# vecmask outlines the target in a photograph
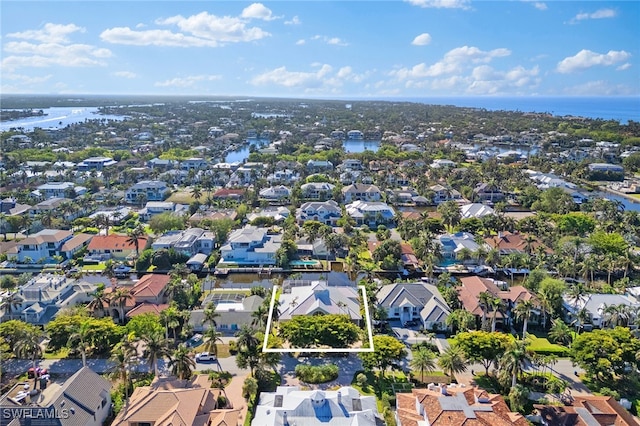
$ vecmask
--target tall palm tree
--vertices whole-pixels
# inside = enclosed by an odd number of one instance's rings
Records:
[[[130,290],[122,287],[118,287],[111,294],[109,299],[111,305],[117,309],[119,315],[118,319],[120,323],[124,323],[125,308],[127,301],[134,299],[130,291]]]
[[[204,350],[210,353],[213,353],[217,357],[218,352],[217,343],[218,342],[222,343],[220,336],[215,327],[211,327],[205,331],[203,336],[204,340]]]
[[[482,328],[486,330],[487,318],[487,313],[490,311],[494,297],[491,293],[484,291],[486,292],[482,292],[478,295],[478,299],[482,312]]]
[[[465,372],[467,369],[468,363],[464,356],[463,352],[458,346],[451,346],[445,350],[445,352],[441,354],[438,360],[438,365],[451,379],[455,379],[455,374]]]
[[[266,323],[268,318],[268,309],[263,303],[252,314],[252,320],[251,325],[260,328],[266,327]]]
[[[602,311],[603,316],[606,324],[613,328],[619,325],[625,326],[628,325],[631,316],[629,307],[624,304],[620,304],[616,305],[605,305]]]
[[[211,328],[217,328],[217,324],[216,319],[220,317],[220,313],[216,312],[216,305],[212,302],[210,302],[203,311],[204,315],[203,323],[207,324],[208,323],[210,324]]]
[[[203,195],[201,187],[199,185],[195,185],[192,189],[191,194],[196,201],[198,201]]]
[[[90,295],[92,299],[87,306],[95,317],[98,312],[102,318],[105,314],[105,305],[109,305],[110,301],[110,297],[104,293],[104,286],[98,288],[95,292],[91,293]]]
[[[128,237],[126,241],[127,244],[131,244],[134,246],[136,254],[136,258],[140,257],[139,256],[140,240],[146,240],[146,233],[142,225],[138,224],[134,229],[128,231],[127,234]]]
[[[144,350],[143,356],[147,361],[149,368],[152,368],[155,376],[158,377],[158,361],[170,355],[169,344],[168,340],[163,337],[161,333],[153,332],[150,335],[144,336],[142,340],[146,346]]]
[[[171,369],[171,373],[180,379],[180,380],[189,379],[191,376],[193,369],[195,369],[196,364],[190,353],[188,348],[184,345],[180,345],[173,353],[170,360],[169,365]]]
[[[44,332],[37,327],[33,327],[26,331],[20,339],[14,343],[14,352],[18,358],[29,359],[32,361],[32,365],[34,370],[36,369],[37,365],[36,361],[42,357],[44,352],[41,343],[45,336]],[[34,388],[37,388],[37,375],[35,375]]]
[[[491,332],[495,332],[496,330],[497,316],[498,312],[502,311],[504,307],[503,301],[499,297],[495,297],[491,300],[490,304],[492,312]]]
[[[125,403],[125,413],[128,407],[128,394],[130,379],[129,369],[131,368],[137,355],[137,352],[129,335],[125,335],[122,341],[117,344],[111,352],[111,355],[109,359],[113,364],[113,373],[117,379],[121,380],[124,385],[124,389],[125,393],[124,397]]]
[[[531,361],[531,354],[527,349],[528,341],[516,341],[511,346],[504,354],[500,360],[500,367],[508,372],[512,377],[511,388],[515,387],[517,384],[517,380],[520,375],[526,366],[527,362]]]
[[[239,349],[243,349],[249,352],[251,352],[256,349],[259,343],[259,340],[256,336],[256,331],[254,328],[244,325],[236,334],[237,340],[236,342]]]
[[[535,308],[535,306],[532,300],[519,300],[515,307],[513,311],[515,315],[516,319],[523,321],[523,331],[522,338],[525,339],[527,331],[528,321],[532,313]]]
[[[14,292],[5,297],[2,303],[2,310],[4,311],[4,315],[11,316],[9,317],[13,318],[13,313],[19,309],[23,301],[18,292]]]
[[[86,367],[86,357],[87,351],[91,350],[93,343],[93,331],[88,320],[82,322],[77,330],[69,336],[68,341],[68,345],[72,347],[76,347],[80,350],[82,358],[83,367]]]
[[[412,355],[413,357],[410,363],[411,368],[415,370],[419,370],[421,375],[421,380],[424,384],[424,375],[425,371],[430,372],[435,370],[435,363],[436,355],[431,351],[424,346],[420,346],[417,351],[412,351]]]
[[[570,328],[565,322],[560,319],[554,319],[551,327],[549,331],[548,336],[552,342],[553,342],[567,346],[571,344],[572,340],[572,333]]]

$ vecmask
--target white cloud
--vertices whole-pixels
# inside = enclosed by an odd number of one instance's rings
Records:
[[[547,10],[548,7],[546,3],[534,0],[521,0],[521,1],[532,4],[535,8],[542,11]]]
[[[295,44],[298,45],[302,45],[306,44],[306,41],[303,39],[298,40]]]
[[[297,15],[290,20],[284,22],[286,26],[287,25],[299,25],[302,23]]]
[[[570,23],[575,23],[584,20],[595,19],[599,19],[614,18],[617,14],[616,10],[608,8],[600,9],[594,12],[590,13],[580,13],[570,20]]]
[[[3,80],[14,81],[19,83],[22,85],[31,85],[43,83],[49,81],[53,76],[50,74],[43,76],[39,76],[35,77],[18,74],[7,73],[3,75]]]
[[[624,62],[631,57],[631,54],[625,51],[609,51],[608,53],[604,54],[597,53],[589,50],[583,49],[575,55],[570,57],[567,57],[558,63],[557,67],[557,71],[561,73],[570,73],[587,69],[597,65],[606,66],[610,66],[620,62]]]
[[[278,19],[278,17],[274,17],[271,10],[260,3],[253,3],[242,11],[241,17],[251,19],[259,19],[267,21]]]
[[[414,45],[418,46],[422,46],[430,44],[432,38],[431,38],[430,34],[427,33],[423,33],[415,37],[411,44]]]
[[[337,37],[330,37],[322,35],[316,35],[311,38],[311,40],[317,40],[322,41],[330,45],[347,46],[348,46],[348,43],[344,41]]]
[[[120,71],[112,73],[116,76],[129,79],[133,79],[137,77],[137,74],[133,72],[127,71]]]
[[[569,86],[564,89],[564,93],[568,95],[575,96],[638,96],[637,88],[633,88],[622,84],[613,85],[608,82],[601,80],[597,80],[574,86]]]
[[[60,24],[46,23],[42,29],[19,32],[7,34],[7,37],[38,41],[45,43],[68,43],[69,41],[68,35],[69,35],[75,32],[85,32],[85,29],[74,24],[70,24],[64,25]]]
[[[418,6],[424,8],[454,8],[469,9],[470,0],[404,0],[415,6]]]
[[[157,82],[154,85],[157,87],[176,87],[181,88],[192,87],[197,84],[195,83],[202,82],[221,80],[219,79],[223,78],[219,75],[197,75],[195,76],[179,77],[168,80]]]
[[[116,27],[105,30],[100,36],[104,41],[117,44],[145,46],[149,45],[179,47],[217,47],[229,43],[248,42],[262,39],[270,36],[271,34],[258,27],[249,27],[246,19],[226,16],[220,17],[205,12],[187,17],[179,15],[155,21],[157,25],[176,26],[181,32],[159,29],[154,29],[137,31],[126,27]]]
[[[430,66],[424,63],[418,64],[411,68],[403,68],[392,71],[392,74],[401,80],[432,77],[438,77],[447,74],[461,73],[465,67],[474,64],[489,63],[495,58],[511,55],[511,51],[505,48],[500,48],[489,51],[483,51],[476,47],[463,46],[453,49],[446,53],[442,60],[431,65]]]
[[[631,65],[630,63],[626,63],[622,65],[621,65],[615,69],[618,71],[623,71],[628,69],[632,66]]]
[[[11,70],[27,67],[47,67],[51,66],[80,67],[103,66],[107,64],[102,60],[113,56],[110,50],[89,45],[83,44],[70,44],[44,43],[36,44],[24,41],[19,42],[9,42],[4,45],[4,50],[11,54],[4,57],[2,61],[2,67]]]
[[[362,74],[355,73],[351,66],[345,66],[335,70],[330,64],[324,64],[316,63],[311,65],[316,71],[290,71],[284,66],[266,72],[256,76],[251,80],[251,84],[258,86],[276,86],[305,91],[306,92],[316,92],[329,91],[333,93],[339,93],[341,87],[347,83],[362,83],[366,78],[370,76],[370,71]]]

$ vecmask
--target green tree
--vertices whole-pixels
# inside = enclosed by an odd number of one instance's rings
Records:
[[[88,319],[81,323],[79,328],[75,332],[69,336],[68,341],[68,345],[79,349],[81,353],[83,367],[86,367],[86,353],[92,349],[92,334],[91,325]]]
[[[378,368],[384,377],[386,369],[394,363],[399,361],[406,357],[406,352],[405,345],[397,339],[387,335],[375,335],[373,338],[373,352],[361,352],[359,355],[365,368],[368,369]]]
[[[126,241],[128,244],[132,244],[134,246],[136,254],[136,258],[140,257],[139,256],[140,242],[141,240],[145,241],[147,240],[146,233],[143,227],[140,224],[133,229],[126,232],[128,237]]]
[[[183,345],[179,345],[177,349],[173,353],[169,362],[169,366],[171,369],[171,373],[179,379],[181,380],[190,379],[192,372],[195,368],[196,364],[190,353],[188,348]]]
[[[485,369],[485,374],[489,375],[489,368],[493,363],[497,362],[499,358],[507,349],[511,344],[513,340],[512,336],[499,333],[483,331],[473,331],[469,332],[458,333],[455,338],[454,346],[458,347],[463,353],[466,359],[472,362],[482,363]]]
[[[147,361],[149,368],[153,370],[155,376],[158,377],[158,362],[159,360],[170,356],[169,342],[161,333],[155,332],[146,336],[142,340],[145,346],[143,356]]]
[[[476,320],[474,315],[466,310],[462,309],[456,309],[448,315],[445,321],[447,326],[451,327],[454,332],[461,331],[468,331],[474,329],[476,325]]]
[[[157,235],[159,235],[169,230],[177,230],[184,229],[185,225],[185,221],[184,217],[168,212],[166,212],[153,216],[149,221],[149,225],[153,232]]]
[[[135,338],[142,339],[146,336],[156,333],[163,333],[164,328],[160,320],[160,316],[155,313],[149,312],[140,315],[136,315],[127,322],[126,327],[127,334],[133,334]]]
[[[299,348],[322,347],[345,348],[357,341],[360,334],[360,328],[353,323],[348,315],[332,314],[327,315],[295,316],[290,320],[280,324],[279,335],[286,340],[294,347]]]
[[[455,374],[465,372],[467,369],[468,363],[461,348],[455,346],[451,346],[442,353],[438,359],[438,365],[451,379],[455,379]]]
[[[432,351],[428,349],[424,346],[419,346],[417,349],[412,351],[412,359],[410,365],[413,370],[419,370],[420,372],[421,382],[425,383],[424,382],[424,372],[431,372],[435,370],[436,362],[436,355]]]
[[[258,389],[258,381],[253,377],[247,377],[244,381],[242,389],[242,394],[245,399],[249,402],[257,395]]]
[[[513,310],[516,319],[523,321],[523,325],[522,338],[526,339],[528,321],[535,308],[535,306],[532,300],[519,300],[514,309]]]
[[[513,341],[508,347],[500,359],[499,364],[502,370],[511,375],[512,378],[511,383],[511,389],[517,385],[517,380],[526,366],[531,360],[531,354],[527,348],[529,342],[525,341]]]
[[[552,325],[549,331],[548,336],[549,340],[555,343],[560,344],[567,346],[571,344],[573,337],[572,330],[562,319],[558,318],[553,320]]]
[[[43,341],[46,336],[40,329],[35,327],[26,329],[26,331],[14,345],[13,350],[18,358],[27,359],[31,360],[34,371],[37,366],[37,360],[43,357]],[[37,374],[34,381],[34,389],[37,388]]]

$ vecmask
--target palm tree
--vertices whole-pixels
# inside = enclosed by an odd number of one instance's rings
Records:
[[[35,373],[36,366],[36,361],[42,357],[44,352],[41,343],[45,336],[45,335],[38,327],[34,327],[27,330],[20,339],[14,343],[14,352],[18,358],[31,359],[33,368]],[[37,388],[37,375],[34,374],[35,378],[34,383],[34,389]]]
[[[128,231],[127,234],[128,237],[126,241],[127,244],[131,244],[134,246],[136,253],[136,258],[140,257],[139,256],[139,250],[140,240],[146,240],[146,233],[142,225],[138,224],[134,229]]]
[[[203,311],[204,315],[203,324],[209,323],[211,326],[211,328],[217,328],[217,324],[216,319],[220,317],[220,313],[216,312],[216,307],[214,303],[210,302]]]
[[[445,352],[441,354],[438,360],[438,365],[451,379],[455,379],[455,374],[465,372],[467,369],[468,362],[466,360],[462,351],[459,347],[455,346],[451,346],[445,350]]]
[[[1,306],[3,311],[4,311],[4,315],[11,316],[13,319],[13,312],[19,309],[23,301],[18,292],[13,292],[4,298]]]
[[[565,322],[560,319],[554,319],[551,327],[548,334],[549,339],[553,342],[567,346],[571,345],[572,339],[572,333],[570,328]]]
[[[500,361],[500,367],[512,375],[511,387],[514,388],[517,384],[517,379],[526,366],[527,362],[531,362],[531,355],[527,349],[528,341],[516,341],[511,346],[503,355]]]
[[[266,323],[268,319],[268,309],[263,303],[252,314],[252,320],[251,325],[258,328],[266,327]]]
[[[625,326],[628,325],[630,318],[630,311],[628,306],[624,304],[619,304],[617,305],[605,305],[602,311],[603,316],[606,324],[613,328],[619,325]]]
[[[411,368],[415,370],[419,370],[421,375],[421,380],[424,384],[424,371],[430,372],[435,370],[435,363],[436,355],[431,351],[424,346],[420,346],[417,351],[412,351],[413,357],[410,363]]]
[[[236,342],[239,349],[243,349],[249,352],[251,352],[257,348],[259,341],[255,334],[256,334],[256,330],[254,328],[244,325],[236,334],[237,340]]]
[[[223,343],[220,336],[215,327],[211,327],[205,331],[203,336],[204,340],[204,350],[210,353],[213,353],[217,357],[218,351],[217,346],[217,342]]]
[[[161,359],[170,355],[169,346],[169,342],[159,332],[154,332],[142,338],[143,341],[146,346],[144,350],[143,356],[147,361],[149,368],[153,368],[154,374],[157,378],[158,374],[158,361]]]
[[[577,333],[580,334],[580,333],[583,329],[585,324],[586,324],[590,321],[591,317],[589,313],[586,309],[587,308],[582,308],[575,314],[575,318],[572,322],[573,325],[575,325]]]
[[[76,347],[80,350],[82,358],[83,367],[86,367],[86,355],[87,351],[91,349],[93,344],[92,331],[89,321],[85,319],[80,325],[76,332],[70,335],[68,339],[68,345],[71,347]]]
[[[113,363],[113,373],[117,379],[121,380],[124,386],[125,413],[128,407],[128,392],[130,379],[129,370],[134,361],[136,354],[135,349],[131,350],[132,346],[128,336],[124,336],[123,340],[115,346],[111,353],[109,360]]]
[[[95,292],[94,292],[89,295],[93,298],[87,306],[94,316],[99,312],[101,317],[105,315],[105,305],[109,305],[110,301],[110,297],[104,294],[104,285],[99,285]]]
[[[188,348],[184,345],[180,345],[174,352],[170,360],[169,365],[171,369],[171,373],[176,376],[181,380],[188,379],[191,377],[192,372],[195,368],[196,364],[190,353]]]
[[[118,287],[111,295],[109,300],[112,306],[116,307],[119,315],[119,321],[120,323],[124,322],[124,316],[125,314],[124,309],[126,305],[127,301],[133,299],[133,297],[130,290],[122,287]]]
[[[454,332],[461,331],[467,331],[472,329],[476,327],[476,323],[475,316],[471,313],[466,310],[462,309],[457,309],[450,313],[447,317],[445,321],[447,326],[451,327]]]
[[[198,201],[202,196],[203,195],[201,187],[199,185],[195,185],[192,189],[191,194],[196,201]]]
[[[478,295],[478,299],[482,312],[482,328],[486,330],[487,318],[487,314],[491,308],[492,304],[492,301],[494,297],[491,293],[484,291],[486,292],[482,292]]]
[[[535,306],[532,300],[519,300],[513,311],[515,315],[516,319],[523,321],[523,331],[522,338],[525,339],[526,337],[528,321],[532,313],[535,308]]]
[[[496,331],[497,316],[498,312],[502,310],[504,306],[502,299],[499,298],[499,297],[495,297],[491,300],[490,305],[492,310],[492,314],[491,331],[494,332]]]

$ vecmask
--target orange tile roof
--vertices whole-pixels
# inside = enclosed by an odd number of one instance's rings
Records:
[[[147,313],[151,313],[158,314],[170,306],[167,304],[155,304],[147,302],[142,302],[144,303],[139,304],[132,309],[126,313],[126,317],[131,318],[135,316],[140,315]]]
[[[589,416],[593,417],[599,424],[621,426],[638,426],[640,423],[623,407],[613,397],[603,396],[573,396],[573,400],[571,404],[560,407],[556,406],[540,405],[533,405],[544,419],[550,424],[562,424],[566,426],[589,426],[591,423],[590,419],[584,419],[582,409],[586,410]]]
[[[156,297],[160,296],[167,286],[171,279],[169,275],[157,274],[147,274],[142,277],[134,286],[132,289],[132,293],[134,297]]]
[[[87,249],[88,251],[99,250],[135,250],[135,246],[133,243],[126,241],[130,238],[126,235],[110,234],[106,236],[102,235],[97,235],[92,238]],[[147,239],[141,238],[138,239],[139,249],[143,250],[147,243]]]

